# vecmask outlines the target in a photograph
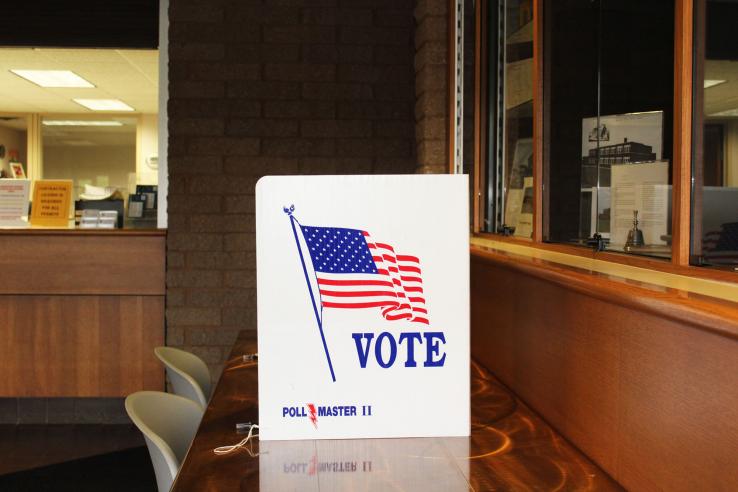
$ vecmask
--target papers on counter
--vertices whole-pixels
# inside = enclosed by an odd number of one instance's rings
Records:
[[[30,181],[25,179],[0,179],[0,227],[5,228],[22,228],[30,226],[27,220],[28,216],[29,204]]]

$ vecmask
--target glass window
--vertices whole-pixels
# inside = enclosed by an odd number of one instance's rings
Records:
[[[532,236],[533,190],[533,8],[532,0],[499,0],[490,3],[486,13],[487,28],[486,79],[487,143],[485,153],[486,189],[481,190],[483,197],[483,231],[498,232],[528,238]]]
[[[25,115],[12,114],[0,114],[0,178],[15,178],[28,176],[27,157],[27,131],[28,123]]]
[[[47,115],[42,118],[43,166],[42,179],[73,179],[74,200],[83,199],[102,189],[135,194],[136,176],[136,137],[137,117],[126,117],[75,115]]]
[[[735,26],[738,21],[738,2],[699,0],[695,2],[695,57],[693,159],[692,222],[692,264],[733,270],[738,264],[738,45],[735,40]]]
[[[483,1],[463,0],[460,5],[463,21],[457,24],[463,27],[463,63],[457,62],[457,74],[461,75],[462,84],[457,90],[462,100],[461,136],[457,143],[462,171],[470,175],[470,216],[473,227],[478,222],[480,232],[496,232],[528,238],[532,237],[533,206],[533,0],[505,0]],[[478,193],[474,186],[475,181],[479,184]]]
[[[118,212],[118,226],[156,228],[158,184],[158,50],[43,48],[0,48],[0,142],[7,150],[0,158],[0,172],[9,177],[24,176],[32,181],[43,179],[73,180],[75,210],[114,210]]]
[[[545,3],[544,63],[545,139],[544,237],[546,241],[593,246],[608,250],[668,258],[671,254],[671,190],[674,54],[674,0],[565,0]]]

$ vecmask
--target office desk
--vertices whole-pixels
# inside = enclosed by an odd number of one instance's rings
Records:
[[[559,436],[480,366],[472,363],[472,435],[468,438],[442,438],[274,441],[257,442],[228,455],[214,455],[213,448],[236,443],[246,436],[235,433],[235,422],[258,422],[257,362],[243,362],[242,354],[256,353],[256,338],[254,332],[240,332],[194,440],[172,489],[177,492],[256,490],[272,491],[295,490],[398,490],[438,491],[474,490],[620,490],[619,486],[589,460]]]

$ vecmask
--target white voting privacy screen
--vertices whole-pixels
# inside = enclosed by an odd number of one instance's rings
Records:
[[[256,188],[258,332],[259,372],[259,428],[261,440],[461,436],[470,435],[469,382],[469,284],[468,177],[459,175],[379,175],[370,176],[286,176],[261,178]]]

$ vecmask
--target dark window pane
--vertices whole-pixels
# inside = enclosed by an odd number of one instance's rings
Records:
[[[486,190],[485,227],[487,231],[511,233],[519,237],[530,238],[532,233],[533,109],[533,35],[534,31],[532,2],[528,0],[500,0],[496,2],[489,2],[488,23],[489,29],[487,65],[488,95],[487,110],[489,118],[488,137],[486,158],[488,185]]]
[[[670,191],[673,103],[674,4],[672,0],[654,0],[647,2],[632,0],[571,0],[547,3],[545,32],[548,117],[545,122],[548,139],[547,240],[584,245],[589,238],[600,234],[607,249],[664,257],[670,256]]]
[[[544,58],[546,77],[545,97],[549,110],[549,118],[544,123],[548,140],[547,152],[548,170],[547,180],[548,228],[547,240],[555,242],[575,242],[589,236],[580,232],[581,187],[582,120],[597,115],[598,80],[597,73],[598,47],[598,5],[590,0],[566,0],[545,3],[545,18]]]
[[[738,2],[701,0],[695,2],[695,80],[694,84],[695,100],[694,108],[692,218],[692,263],[701,265],[733,270],[738,264],[738,44],[735,40],[735,27],[738,20]]]

